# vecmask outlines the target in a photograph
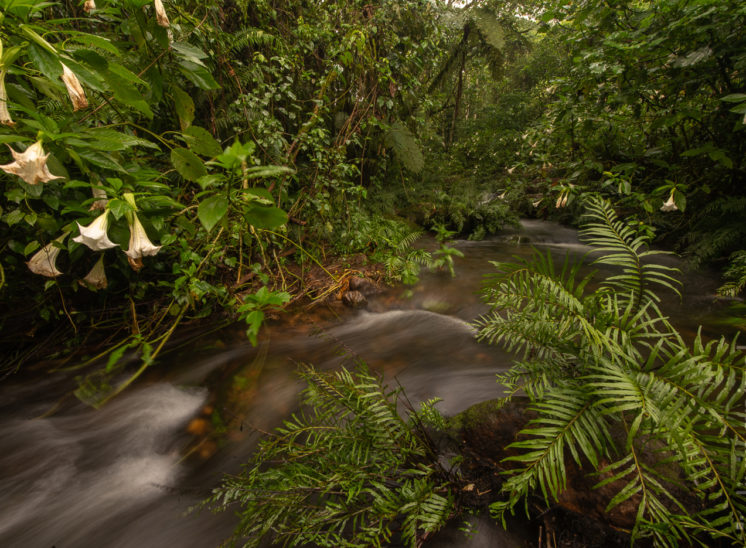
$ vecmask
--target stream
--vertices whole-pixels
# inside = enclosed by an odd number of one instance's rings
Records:
[[[146,377],[98,411],[65,397],[73,387],[70,373],[39,370],[7,379],[0,388],[0,493],[0,546],[7,548],[85,548],[216,547],[230,535],[236,519],[230,513],[186,512],[206,496],[225,473],[236,473],[255,448],[261,432],[271,430],[294,409],[301,386],[294,373],[298,363],[311,363],[322,370],[337,367],[345,360],[360,358],[392,383],[400,382],[412,404],[435,397],[442,398],[439,408],[447,416],[501,394],[494,374],[509,367],[513,357],[497,348],[476,343],[469,323],[487,310],[478,295],[483,276],[494,268],[488,262],[529,255],[531,246],[580,257],[589,250],[577,241],[577,231],[544,221],[523,221],[520,229],[480,242],[461,241],[454,243],[466,256],[456,261],[456,279],[441,273],[423,275],[420,283],[409,291],[397,287],[370,298],[367,310],[346,312],[338,321],[300,325],[269,325],[261,334],[258,348],[249,345],[237,327],[197,338],[195,333],[183,335],[180,348],[169,353]],[[727,303],[713,299],[719,279],[709,272],[684,272],[684,300],[669,295],[661,305],[685,334],[692,335],[699,324],[707,325],[709,334],[732,333],[734,329],[715,326],[725,316]],[[485,518],[474,518],[476,533],[467,539],[453,524],[426,546],[513,547],[526,546],[526,531],[506,532]],[[667,262],[681,266],[674,257]]]

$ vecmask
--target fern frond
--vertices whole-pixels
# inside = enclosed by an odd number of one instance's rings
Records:
[[[668,273],[676,273],[677,269],[653,263],[644,263],[643,259],[656,255],[667,254],[662,252],[647,250],[649,239],[646,235],[637,233],[633,228],[619,219],[610,203],[606,200],[592,196],[586,200],[587,211],[585,217],[590,220],[584,224],[580,232],[581,239],[602,254],[593,264],[606,264],[620,268],[623,272],[608,277],[604,282],[609,286],[628,293],[630,299],[639,306],[649,301],[660,301],[652,286],[665,287],[680,295],[679,288],[680,282]]]
[[[267,541],[288,546],[381,546],[395,540],[391,525],[396,520],[403,522],[402,539],[410,547],[418,546],[424,535],[440,528],[453,512],[455,501],[437,467],[432,463],[431,450],[415,432],[415,428],[397,413],[397,390],[387,390],[378,378],[361,366],[355,373],[346,369],[326,374],[307,367],[299,372],[308,385],[304,393],[304,409],[294,414],[270,437],[261,442],[259,449],[240,475],[226,478],[207,503],[221,510],[238,503],[240,521],[233,538],[247,546],[259,546]]]
[[[595,466],[611,445],[611,439],[604,416],[592,406],[583,392],[566,385],[554,389],[531,407],[542,417],[531,422],[520,434],[528,438],[512,443],[509,448],[520,449],[523,453],[504,459],[523,465],[516,470],[512,470],[503,487],[503,491],[510,494],[509,503],[495,503],[490,509],[498,516],[534,489],[540,490],[546,500],[557,499],[566,486],[565,451],[569,452],[575,462],[580,466],[583,457]]]
[[[700,533],[746,545],[746,491],[746,411],[742,408],[746,391],[746,365],[734,339],[705,341],[700,332],[689,346],[658,307],[656,289],[666,288],[678,291],[677,270],[650,262],[658,253],[647,248],[648,240],[618,218],[609,202],[594,197],[588,201],[588,222],[581,232],[585,241],[604,254],[594,262],[619,269],[605,278],[600,287],[584,295],[584,284],[575,282],[579,270],[574,266],[557,272],[550,256],[536,253],[530,259],[497,265],[499,273],[490,277],[483,294],[493,311],[476,322],[479,338],[522,352],[524,358],[500,378],[512,395],[524,389],[538,417],[522,434],[530,437],[510,446],[521,453],[511,458],[523,466],[509,472],[503,491],[509,498],[490,507],[499,518],[533,491],[541,491],[545,499],[555,498],[564,486],[563,474],[566,458],[597,470],[600,455],[619,454],[615,461],[601,469],[601,486],[615,485],[616,491],[607,509],[632,501],[638,508],[632,538],[651,537],[657,546],[674,546],[681,542],[702,542],[694,536]],[[617,446],[608,436],[610,428],[621,428],[625,440]],[[682,501],[677,498],[683,489],[688,494]]]
[[[415,137],[405,125],[398,121],[391,126],[384,138],[385,145],[393,151],[397,159],[405,168],[413,173],[417,173],[421,172],[424,166],[424,157],[421,149]]]

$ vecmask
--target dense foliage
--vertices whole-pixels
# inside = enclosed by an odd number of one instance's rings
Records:
[[[303,296],[318,299],[332,292],[306,286],[308,266],[320,267],[336,290],[346,281],[324,267],[326,255],[361,253],[383,264],[390,279],[413,284],[423,266],[453,272],[459,252],[446,244],[453,235],[479,239],[517,221],[518,214],[554,215],[574,223],[589,208],[584,237],[603,254],[595,262],[620,270],[603,278],[583,277],[583,264],[555,266],[552,257],[539,254],[519,264],[503,264],[485,292],[494,312],[479,322],[481,340],[504,343],[525,356],[501,381],[528,394],[539,418],[524,431],[502,501],[492,506],[498,517],[539,491],[548,502],[562,493],[567,456],[619,489],[608,509],[632,502],[640,507],[631,534],[665,544],[710,537],[744,544],[744,468],[743,359],[732,342],[697,339],[687,345],[658,307],[658,290],[678,290],[674,271],[653,263],[652,238],[677,246],[696,262],[726,265],[722,294],[736,299],[746,286],[744,142],[746,115],[746,6],[739,0],[600,1],[488,0],[465,3],[436,0],[335,1],[104,0],[79,2],[0,0],[0,145],[0,227],[0,370],[4,376],[47,357],[82,374],[76,396],[93,405],[103,405],[152,365],[182,322],[217,316],[245,324],[247,337],[255,345],[267,313]],[[263,444],[243,475],[227,480],[211,501],[218,507],[243,506],[236,540],[379,544],[397,538],[415,546],[457,510],[447,481],[413,413],[404,421],[396,412],[396,397],[367,372],[327,375],[307,370],[306,408]],[[430,253],[413,245],[424,230],[433,230],[440,246]],[[676,500],[682,485],[688,499]]]
[[[178,323],[221,312],[246,321],[248,338],[255,341],[266,311],[304,294],[303,264],[318,263],[328,245],[343,253],[377,250],[385,260],[396,255],[400,241],[379,239],[382,221],[365,212],[368,188],[420,166],[410,152],[420,152],[411,133],[422,84],[436,57],[438,6],[422,0],[371,5],[363,2],[320,3],[220,2],[201,0],[179,3],[140,0],[87,2],[83,5],[25,0],[2,3],[0,94],[0,140],[10,146],[2,173],[0,291],[5,306],[2,319],[3,371],[10,372],[53,351],[64,357],[84,343],[106,347],[93,361],[105,358],[107,375],[90,378],[79,395],[95,403],[108,396],[110,375],[122,369],[121,358],[133,351],[143,359],[134,376],[154,361]],[[412,232],[403,221],[391,220],[394,234]],[[300,276],[287,267],[290,259],[301,265]]]
[[[676,246],[695,263],[733,261],[726,293],[742,285],[742,269],[738,266],[744,238],[744,121],[746,93],[743,23],[746,9],[741,1],[698,0],[557,2],[549,0],[519,3],[483,1],[470,9],[473,25],[466,24],[456,51],[459,71],[448,89],[453,127],[443,136],[456,135],[449,156],[453,169],[468,173],[473,180],[497,180],[497,190],[515,207],[528,214],[547,215],[567,207],[576,218],[581,209],[571,206],[577,197],[588,191],[601,193],[655,231],[660,239]],[[489,25],[481,14],[492,13]],[[517,12],[524,16],[510,20]]]

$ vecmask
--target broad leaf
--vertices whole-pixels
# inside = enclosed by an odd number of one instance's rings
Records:
[[[195,182],[201,177],[207,174],[202,160],[192,152],[184,148],[177,148],[172,150],[170,155],[172,164],[177,171],[184,179]]]
[[[286,212],[279,208],[254,205],[247,209],[245,219],[252,225],[258,228],[267,229],[274,229],[287,223],[288,217]]]
[[[172,96],[174,100],[174,107],[179,120],[182,131],[185,131],[191,124],[194,118],[195,106],[191,97],[191,96],[178,86],[172,86],[171,89]]]
[[[228,199],[223,195],[214,195],[200,202],[198,209],[198,217],[203,226],[208,232],[221,220],[228,210]]]
[[[184,139],[191,150],[198,154],[210,157],[214,157],[222,153],[223,151],[219,143],[206,129],[196,126],[190,126],[184,131],[183,135]]]

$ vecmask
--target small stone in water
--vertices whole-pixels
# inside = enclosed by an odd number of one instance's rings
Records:
[[[354,308],[363,307],[367,304],[367,300],[365,296],[359,291],[348,291],[343,295],[342,300],[345,305]]]

